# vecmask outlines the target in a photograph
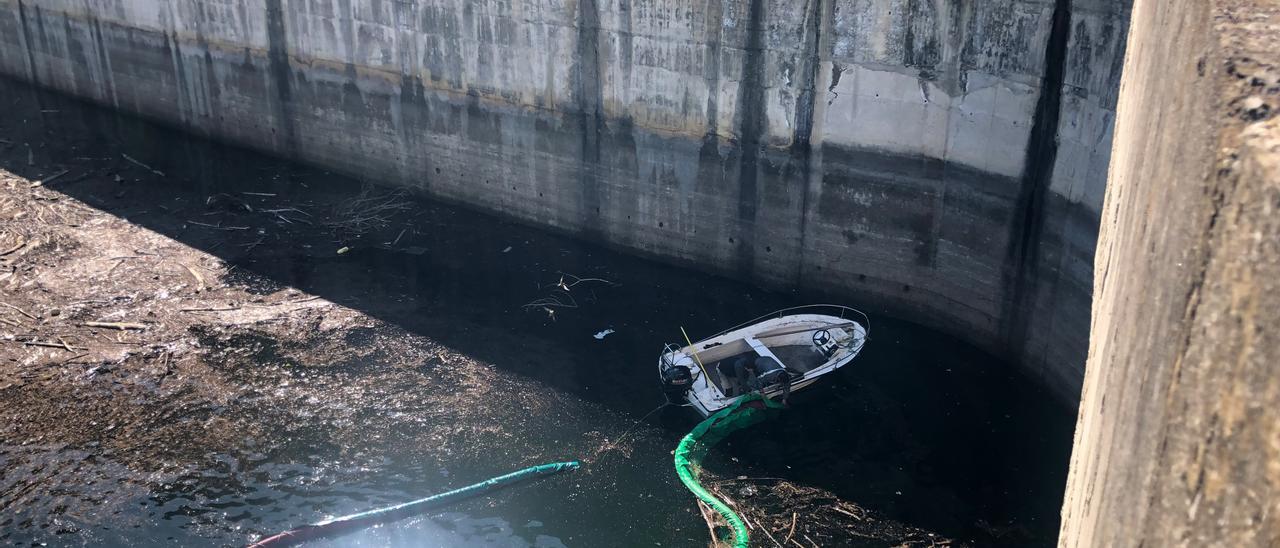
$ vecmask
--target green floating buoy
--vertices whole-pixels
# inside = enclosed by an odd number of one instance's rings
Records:
[[[700,423],[682,439],[675,452],[675,469],[682,483],[699,499],[708,505],[723,517],[732,529],[734,537],[731,545],[737,548],[747,548],[749,540],[748,530],[743,521],[728,505],[713,495],[701,485],[698,478],[701,468],[701,462],[709,450],[733,432],[756,424],[768,418],[770,410],[780,409],[784,406],[757,394],[751,394],[741,398],[730,406],[712,415]]]

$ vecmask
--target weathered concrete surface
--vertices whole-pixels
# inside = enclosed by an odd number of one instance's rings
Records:
[[[1135,6],[1097,261],[1093,327],[1086,381],[1063,515],[1061,546],[1280,546],[1280,306],[1280,117],[1280,5],[1266,0],[1218,0],[1206,2],[1138,1]]]
[[[776,286],[844,297],[939,327],[1024,364],[1072,404],[1078,396],[1087,341],[1092,262],[1128,13],[1128,0],[1022,0],[995,2],[944,0],[467,1],[235,0],[0,0],[0,71],[213,137],[421,191],[658,257]]]

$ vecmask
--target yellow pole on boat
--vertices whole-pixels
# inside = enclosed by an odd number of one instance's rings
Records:
[[[695,360],[703,374],[705,375],[709,375],[697,354],[697,351],[683,327],[681,325],[680,329],[690,349]],[[709,384],[711,382],[710,377],[708,376],[706,378]]]

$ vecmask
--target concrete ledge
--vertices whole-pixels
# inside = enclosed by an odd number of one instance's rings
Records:
[[[1063,515],[1061,546],[1280,546],[1280,369],[1280,102],[1280,6],[1264,0],[1219,0],[1208,2],[1137,1],[1118,112],[1119,120],[1098,250],[1092,338]]]

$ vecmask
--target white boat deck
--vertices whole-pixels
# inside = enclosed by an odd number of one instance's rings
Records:
[[[772,358],[780,364],[786,364],[782,360],[760,341],[754,337],[749,336],[744,338],[744,340],[759,356]]]

